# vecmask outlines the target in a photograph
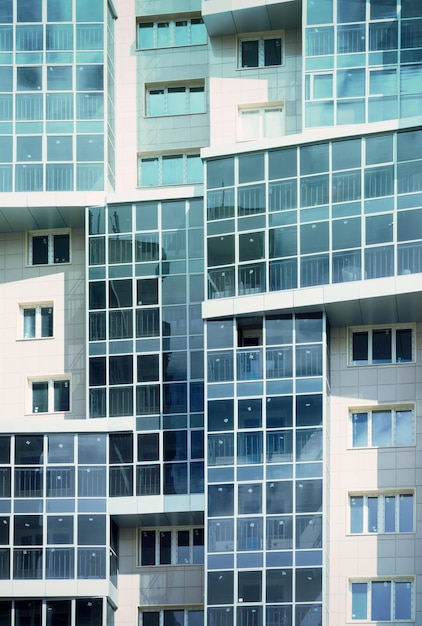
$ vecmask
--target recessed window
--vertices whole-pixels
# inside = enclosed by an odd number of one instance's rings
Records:
[[[203,528],[185,528],[173,529],[147,530],[139,530],[139,565],[144,566],[178,564],[195,564],[204,562],[204,533]]]
[[[152,87],[147,90],[146,97],[146,115],[151,116],[179,115],[205,112],[205,92],[203,83],[193,85],[179,85],[160,87],[156,88]]]
[[[41,381],[31,381],[31,413],[37,413],[66,412],[70,410],[70,383],[69,379],[52,379]]]
[[[148,186],[189,184],[202,183],[203,179],[203,165],[199,154],[195,153],[189,153],[185,154],[176,154],[162,155],[143,158],[139,159],[139,185],[143,187]]]
[[[168,609],[167,610],[155,611],[143,611],[139,613],[139,621],[138,626],[176,626],[203,626],[204,622],[204,610]]]
[[[143,50],[147,49],[173,47],[205,44],[207,41],[207,33],[202,18],[185,18],[187,19],[172,20],[156,22],[140,22],[138,25],[138,48]]]
[[[358,412],[353,412],[351,416],[352,422],[352,447],[388,447],[408,445],[412,445],[414,441],[414,425],[413,410],[408,408],[396,409],[381,409]]]
[[[253,68],[282,65],[282,40],[279,35],[278,37],[264,37],[256,39],[241,39],[239,42],[239,68]]]
[[[273,107],[245,108],[239,110],[239,120],[240,124],[239,133],[239,140],[245,141],[263,138],[277,137],[284,135],[284,115],[282,106],[275,106]]]
[[[70,263],[70,233],[61,231],[53,231],[44,233],[29,233],[28,245],[29,251],[29,265],[41,265]]]
[[[389,622],[398,620],[407,621],[412,621],[414,612],[413,608],[414,602],[414,580],[404,579],[387,580],[381,579],[382,580],[362,581],[351,582],[352,608],[352,620],[357,620],[384,621]]]
[[[384,364],[393,363],[401,363],[412,362],[414,358],[413,335],[413,329],[408,327],[379,327],[381,328],[363,329],[352,329],[350,335],[350,361],[352,365]]]
[[[395,493],[379,494],[378,493],[363,495],[353,495],[349,497],[350,525],[350,531],[352,534],[375,533],[394,533],[413,532],[414,528],[414,498],[413,493]]]
[[[21,311],[23,327],[23,339],[45,338],[53,336],[53,307],[50,305],[38,305],[34,306],[22,306]]]

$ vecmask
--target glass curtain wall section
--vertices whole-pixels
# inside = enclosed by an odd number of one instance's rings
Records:
[[[133,416],[138,433],[136,495],[203,493],[203,369],[204,355],[201,304],[203,297],[203,199],[174,201],[118,205],[88,209],[89,253],[89,398],[88,414],[90,418]]]
[[[411,0],[393,0],[389,2],[358,0],[326,0],[318,3],[307,1],[305,12],[305,127],[313,127],[376,122],[419,115],[419,103],[422,91],[421,83],[422,69],[422,7]]]
[[[208,299],[233,296],[418,273],[422,272],[422,238],[419,233],[422,214],[422,130],[410,130],[398,133],[387,133],[222,158],[207,161],[207,235]]]
[[[31,3],[27,0],[3,0],[0,16],[0,192],[59,191],[79,191],[104,189],[104,57],[105,33],[103,0],[94,0],[88,4],[82,0],[35,0]]]
[[[322,622],[323,566],[323,487],[325,390],[325,319],[320,313],[304,315],[277,315],[249,318],[208,320],[206,324],[208,368],[207,392],[208,484],[206,517],[207,521],[207,597],[208,624],[230,626],[320,626]]]

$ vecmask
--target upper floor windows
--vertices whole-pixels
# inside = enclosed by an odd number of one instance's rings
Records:
[[[193,153],[186,153],[184,154],[170,154],[147,157],[139,159],[139,185],[143,187],[148,186],[173,185],[203,183],[203,165],[199,154]]]
[[[21,312],[23,320],[23,338],[28,339],[52,337],[53,335],[53,307],[50,305],[47,306],[38,305],[34,306],[21,306]]]
[[[148,49],[206,44],[207,40],[207,33],[202,18],[197,18],[192,18],[155,22],[140,22],[138,25],[138,48],[143,50]]]
[[[384,409],[380,408],[379,410],[356,412],[352,413],[352,447],[387,447],[412,445],[414,442],[414,435],[413,412],[410,408],[392,409]]]
[[[180,85],[157,87],[151,87],[147,90],[146,97],[146,115],[151,116],[179,115],[205,112],[205,95],[204,84],[195,84],[191,85]]]
[[[384,364],[410,362],[413,360],[413,329],[408,327],[378,327],[370,329],[357,329],[351,331],[351,336],[350,348],[351,352],[350,359],[352,365]]]
[[[353,534],[370,533],[397,533],[412,532],[414,529],[414,497],[413,493],[395,493],[379,494],[375,493],[366,495],[356,495],[350,496],[349,502],[350,508],[350,531]]]
[[[282,40],[279,35],[278,37],[263,37],[255,39],[243,38],[239,40],[239,68],[256,68],[281,65],[283,61],[282,56]]]
[[[29,255],[29,265],[42,265],[70,263],[70,233],[63,231],[52,231],[43,233],[35,232],[29,233],[28,243]]]
[[[70,381],[67,379],[51,379],[43,381],[34,381],[31,383],[32,397],[32,413],[64,412],[70,411]]]
[[[178,564],[195,564],[203,563],[204,559],[204,533],[203,528],[186,528],[180,529],[141,530],[139,540],[140,546],[139,564],[144,566]]]
[[[351,583],[352,607],[352,620],[373,621],[377,622],[384,621],[389,622],[399,620],[408,621],[412,621],[414,610],[414,584],[413,580],[405,579],[396,579],[392,580],[384,579],[377,579],[370,581],[357,581]]]

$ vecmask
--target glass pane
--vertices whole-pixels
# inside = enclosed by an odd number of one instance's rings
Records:
[[[394,618],[397,620],[412,620],[412,582],[396,582],[394,591],[395,597],[395,613]]]
[[[396,532],[396,524],[395,520],[396,514],[396,500],[397,500],[396,496],[384,496],[384,532]]]
[[[387,363],[391,362],[392,358],[391,332],[388,328],[384,330],[374,330],[372,334],[372,352],[373,350],[372,359],[372,363]]]
[[[395,441],[396,445],[409,445],[413,443],[413,412],[409,410],[407,411],[396,411],[395,418]]]
[[[361,620],[367,618],[367,583],[352,583],[352,620]]]
[[[378,533],[378,497],[367,497],[367,513],[368,519],[367,528],[368,532],[373,533]]]
[[[392,418],[391,411],[372,411],[372,446],[392,446]]]
[[[363,497],[361,496],[350,497],[350,533],[363,533]]]
[[[387,621],[391,619],[391,582],[387,581],[381,582],[372,582],[371,587],[371,620],[385,620]]]

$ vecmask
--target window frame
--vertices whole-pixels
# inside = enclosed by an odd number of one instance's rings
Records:
[[[48,377],[32,377],[28,379],[29,394],[28,409],[28,413],[32,415],[46,414],[69,413],[72,411],[71,402],[71,375],[58,375],[60,376]],[[42,385],[40,384],[47,385],[47,391],[46,402],[47,410],[35,410],[34,385]],[[56,398],[55,400],[56,383],[67,383],[68,394],[66,403],[68,408],[60,408],[56,409]]]
[[[142,607],[138,609],[138,626],[144,626],[143,614],[146,613],[154,614],[158,614],[158,626],[165,626],[165,620],[164,620],[166,612],[174,611],[183,612],[183,626],[189,626],[190,621],[189,618],[189,614],[192,612],[202,612],[204,615],[204,609],[199,607],[191,608],[185,608],[181,606],[172,607],[171,604],[164,609],[159,609],[152,607]]]
[[[202,544],[197,544],[203,546],[202,560],[205,558],[204,529],[202,526],[188,526],[184,527],[143,528],[139,528],[137,534],[137,567],[166,567],[176,565],[190,565],[203,564],[204,560],[197,562],[194,558],[194,549],[195,545],[194,540],[196,531],[202,531]],[[145,532],[154,533],[155,535],[154,540],[155,544],[154,549],[154,564],[143,564],[142,534]],[[170,562],[161,562],[161,551],[160,538],[162,533],[170,533]],[[179,562],[178,553],[179,547],[188,547],[189,553],[189,557],[188,562]],[[178,540],[179,536],[179,532],[189,532],[189,546],[179,546]]]
[[[19,325],[20,329],[19,338],[27,341],[37,339],[50,339],[54,338],[54,303],[50,302],[40,303],[33,304],[31,303],[19,305],[20,323]],[[50,309],[51,313],[51,334],[46,335],[42,334],[43,332],[42,328],[43,312],[44,309]],[[30,311],[34,311],[34,335],[27,335],[25,328],[25,312]]]
[[[415,534],[415,493],[413,489],[407,490],[394,490],[382,492],[349,493],[348,503],[349,515],[349,534],[353,536],[359,535],[399,534],[401,535],[406,534]],[[411,530],[400,530],[401,519],[400,500],[401,496],[412,496],[412,509]],[[359,520],[362,525],[362,530],[353,530],[352,515],[352,501],[357,498],[362,498],[362,507]],[[386,530],[385,526],[386,518],[386,499],[395,497],[394,506],[394,530]],[[370,515],[369,504],[369,499],[377,498],[376,509],[376,513],[377,527],[373,530],[369,530],[369,519]]]
[[[145,87],[145,107],[144,114],[147,119],[152,118],[184,115],[205,114],[207,110],[205,81],[193,81],[195,82],[161,84],[147,84]],[[184,94],[184,111],[171,110],[171,96],[172,92]],[[151,111],[151,96],[162,95],[164,112],[155,113]],[[203,93],[203,101],[201,110],[192,110],[192,102],[191,93]]]
[[[370,622],[375,623],[383,622],[388,623],[396,622],[398,620],[403,623],[414,622],[415,616],[415,580],[413,576],[404,577],[387,577],[370,579],[360,578],[349,580],[350,610],[350,619],[353,623],[357,622],[366,623]],[[372,586],[378,583],[391,583],[390,594],[390,617],[387,619],[379,619],[379,617],[372,618],[371,609],[372,611]],[[411,585],[410,608],[410,617],[404,619],[400,617],[396,618],[395,605],[395,588],[397,583],[406,583]],[[366,585],[366,613],[365,617],[353,618],[353,585]]]
[[[415,363],[416,345],[416,330],[414,324],[399,324],[401,325],[362,327],[350,327],[348,333],[348,365],[354,367],[358,366],[379,365],[394,365],[411,363]],[[388,330],[391,334],[391,340],[390,344],[391,350],[391,359],[374,359],[373,354],[373,347],[374,333]],[[411,359],[400,360],[397,356],[397,331],[411,330],[411,350],[412,352]],[[367,359],[353,359],[354,355],[354,346],[353,339],[358,333],[367,334]]]
[[[380,405],[368,408],[362,407],[355,408],[350,410],[350,426],[351,430],[350,447],[353,449],[367,449],[403,447],[415,446],[415,405],[385,406]],[[373,439],[373,427],[372,429],[373,414],[379,412],[391,412],[391,444],[376,444],[372,443]],[[411,442],[403,443],[397,443],[397,414],[401,412],[410,412],[412,419],[412,435]],[[367,440],[365,445],[354,445],[355,436],[353,430],[354,417],[358,415],[366,415],[367,419],[366,432]]]
[[[194,151],[192,152],[186,151],[188,152],[176,153],[165,153],[153,155],[144,154],[142,155],[138,155],[138,186],[143,188],[161,186],[167,186],[190,185],[203,184],[203,164],[199,152]],[[167,158],[180,158],[182,161],[182,169],[183,173],[181,181],[167,182],[163,182],[163,161]],[[157,164],[156,181],[147,184],[143,184],[142,179],[142,162],[156,162]],[[195,181],[189,181],[189,158],[196,158],[201,162],[202,168],[202,175],[201,180]]]
[[[239,106],[238,109],[237,140],[238,142],[249,141],[260,139],[265,139],[277,136],[277,137],[281,137],[285,135],[285,104],[283,100],[278,102],[269,102],[255,105]],[[255,113],[258,117],[258,134],[255,136],[245,136],[243,116]],[[266,114],[269,112],[280,112],[280,120],[281,134],[276,134],[266,131]]]
[[[255,33],[249,36],[246,34],[239,36],[237,40],[237,70],[253,70],[269,68],[280,67],[284,65],[285,54],[284,45],[284,31],[269,32],[261,33],[258,37]],[[258,46],[257,53],[257,65],[243,65],[242,43],[246,42],[257,42]],[[280,63],[272,64],[265,64],[265,58],[266,53],[265,48],[265,41],[276,41],[280,41]]]
[[[160,16],[160,20],[152,20],[138,19],[137,24],[137,50],[142,51],[161,49],[187,47],[201,45],[206,45],[207,41],[207,32],[202,17],[199,15],[181,16],[177,19],[166,19]],[[143,26],[152,27],[152,46],[143,47],[141,44],[141,30]],[[168,24],[169,33],[168,45],[159,45],[158,40],[158,31],[161,25]],[[187,30],[186,43],[176,43],[177,26],[182,22],[186,22]],[[192,41],[192,26],[203,24],[204,37],[204,41],[198,42]]]
[[[69,264],[71,263],[71,229],[55,229],[53,230],[28,231],[27,236],[27,265],[33,267]],[[45,262],[34,262],[34,239],[46,237],[47,239],[46,255],[47,261]],[[67,258],[61,261],[55,259],[55,248],[56,238],[66,236],[68,243]]]

